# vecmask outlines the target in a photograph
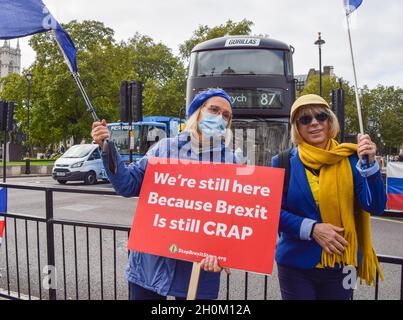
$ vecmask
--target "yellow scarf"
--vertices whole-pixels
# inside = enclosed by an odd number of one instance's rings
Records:
[[[300,159],[305,166],[314,169],[320,169],[319,184],[320,184],[319,197],[320,212],[323,223],[329,223],[338,227],[344,228],[344,233],[343,237],[347,240],[348,244],[342,255],[328,254],[324,249],[322,252],[321,265],[324,267],[335,267],[335,264],[358,266],[358,274],[361,280],[365,280],[368,285],[375,283],[376,274],[375,271],[377,270],[382,280],[384,279],[380,267],[375,251],[372,245],[371,234],[371,227],[370,214],[355,204],[353,175],[348,157],[357,152],[357,145],[349,143],[339,144],[332,138],[325,149],[317,148],[305,142],[301,142],[298,147]],[[358,243],[359,244],[361,253],[361,261],[359,267],[357,260]],[[354,207],[357,211],[357,215],[354,217]]]

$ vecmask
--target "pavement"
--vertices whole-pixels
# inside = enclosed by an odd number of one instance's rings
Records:
[[[127,232],[104,230],[93,228],[75,227],[55,225],[55,238],[57,293],[57,299],[112,299],[116,298],[124,300],[128,298],[128,289],[124,274],[127,262]],[[8,223],[8,252],[10,284],[11,291],[46,299],[49,295],[39,284],[46,280],[47,273],[43,270],[47,262],[46,242],[46,224],[37,222],[10,219]],[[115,195],[93,195],[56,192],[54,196],[54,218],[118,225],[129,227],[132,222],[138,198],[125,198]],[[267,282],[265,290],[265,276],[232,269],[228,284],[226,274],[222,274],[219,299],[226,299],[229,287],[229,299],[249,299],[260,300],[265,298],[271,300],[281,299],[277,277],[276,265],[272,275],[267,277]],[[382,218],[376,217],[372,219],[372,233],[374,245],[378,254],[397,256],[403,257],[403,219]],[[45,199],[43,191],[9,189],[8,204],[8,212],[41,217],[45,217]],[[382,268],[386,279],[380,286],[380,299],[400,299],[401,266],[383,264]],[[7,183],[41,186],[61,187],[52,177],[39,177],[8,178]],[[114,191],[111,184],[102,182],[90,187],[81,183],[68,183],[62,187],[74,189]],[[6,255],[4,241],[0,253],[0,288],[8,290],[6,279],[7,270],[5,260]],[[355,292],[355,299],[374,300],[374,289],[360,284]]]

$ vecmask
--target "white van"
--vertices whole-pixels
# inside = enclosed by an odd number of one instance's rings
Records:
[[[98,144],[82,144],[78,145],[75,145],[69,148],[59,159],[55,161],[52,173],[53,179],[57,180],[60,184],[64,184],[68,181],[84,181],[85,184],[95,184],[99,178],[100,179],[107,181],[108,179],[104,168]]]

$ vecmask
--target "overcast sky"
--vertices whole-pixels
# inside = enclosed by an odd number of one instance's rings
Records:
[[[318,48],[313,44],[317,37],[317,32],[321,31],[326,43],[322,50],[323,65],[334,65],[336,75],[353,82],[353,76],[342,0],[176,0],[71,0],[67,1],[53,0],[43,0],[59,23],[66,23],[74,19],[81,21],[88,19],[102,21],[105,25],[114,29],[116,40],[127,40],[137,31],[165,44],[176,54],[180,43],[190,38],[193,32],[200,24],[211,26],[222,24],[229,19],[236,21],[247,19],[254,22],[252,29],[253,34],[266,34],[275,39],[288,43],[295,47],[294,62],[295,74],[306,74],[311,67],[318,68]],[[361,6],[354,15],[352,32],[359,86],[366,84],[373,87],[379,84],[403,87],[403,37],[402,26],[403,0],[364,0]],[[21,42],[23,69],[34,61],[35,54],[28,45],[28,38],[24,38]],[[15,46],[17,40],[13,40],[11,45]]]

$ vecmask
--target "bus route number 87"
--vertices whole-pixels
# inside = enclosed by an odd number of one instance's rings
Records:
[[[264,93],[260,95],[262,96],[261,97],[260,102],[261,106],[271,106],[273,103],[275,99],[276,95],[275,93]]]

